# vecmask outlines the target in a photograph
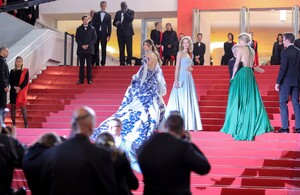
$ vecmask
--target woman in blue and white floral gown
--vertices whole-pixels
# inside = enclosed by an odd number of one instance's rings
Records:
[[[114,118],[119,118],[122,122],[122,132],[121,130],[122,141],[119,147],[125,151],[130,159],[133,170],[140,171],[137,161],[136,153],[139,148],[158,128],[164,116],[165,110],[165,105],[162,96],[166,94],[166,85],[160,65],[161,61],[152,40],[148,39],[143,42],[143,47],[146,52],[146,54],[142,61],[142,65],[137,74],[133,75],[131,83],[126,92],[120,107],[117,112],[100,124],[98,128],[95,129],[91,137],[94,141],[98,135],[108,129],[109,121]]]

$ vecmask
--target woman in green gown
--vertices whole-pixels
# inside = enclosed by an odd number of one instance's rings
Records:
[[[238,38],[239,45],[236,49],[235,54],[236,59],[233,70],[233,74],[230,83],[226,113],[225,121],[221,132],[233,135],[231,136],[236,140],[254,140],[254,137],[261,134],[273,131],[273,127],[272,127],[260,95],[256,81],[253,73],[254,51],[249,45],[251,41],[250,35],[246,33],[241,33]],[[244,65],[238,70],[240,61]]]

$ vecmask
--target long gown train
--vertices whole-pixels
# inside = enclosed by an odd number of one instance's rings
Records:
[[[234,78],[231,82],[229,90],[225,121],[221,132],[233,135],[231,136],[236,140],[254,140],[254,137],[261,134],[273,131],[273,127],[271,125],[265,108],[260,94],[258,88],[252,69],[249,67],[242,67],[236,74]]]
[[[119,147],[125,151],[130,159],[133,170],[140,171],[137,161],[136,153],[139,148],[158,128],[164,116],[165,110],[165,105],[162,96],[166,94],[166,85],[161,68],[158,63],[153,71],[147,68],[148,59],[144,57],[143,64],[137,74],[132,77],[131,83],[126,92],[118,111],[100,124],[98,128],[95,129],[91,137],[94,141],[101,132],[107,131],[108,127],[108,122],[113,118],[119,118],[122,122],[122,129],[121,131],[122,141]]]

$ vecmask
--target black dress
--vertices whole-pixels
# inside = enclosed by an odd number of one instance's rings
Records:
[[[231,42],[225,42],[224,45],[224,55],[222,56],[221,65],[228,65],[229,60],[233,57],[232,48],[235,43],[233,42],[229,43]]]
[[[20,87],[22,91],[22,89],[28,84],[29,76],[28,70],[25,76],[25,78],[23,82],[22,82],[20,86],[19,84],[22,72],[22,70],[16,70],[12,69],[10,72],[9,77],[9,83],[11,88],[10,89],[10,104],[16,104],[17,93],[16,92],[14,88],[16,86]]]
[[[283,42],[282,44],[280,44],[277,42],[275,42],[273,46],[272,54],[271,59],[271,65],[280,65],[281,61],[281,52],[284,48]]]

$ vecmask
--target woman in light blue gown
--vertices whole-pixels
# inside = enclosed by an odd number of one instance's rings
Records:
[[[185,122],[185,130],[202,130],[202,126],[199,109],[197,96],[194,82],[193,77],[191,72],[193,63],[192,59],[190,55],[193,50],[193,45],[190,37],[186,37],[188,36],[182,38],[179,44],[179,51],[177,55],[175,74],[175,79],[174,83],[173,88],[170,95],[166,111],[166,119],[171,111],[179,111],[181,114]]]
[[[94,141],[100,133],[108,130],[108,126],[111,119],[116,118],[120,119],[122,122],[122,128],[121,132],[122,140],[119,147],[125,151],[130,159],[132,168],[140,173],[140,170],[137,161],[136,152],[139,148],[158,128],[164,116],[165,110],[165,105],[162,96],[166,94],[166,85],[161,68],[160,67],[161,61],[152,40],[148,39],[143,42],[143,47],[146,53],[142,61],[142,65],[137,74],[133,75],[131,83],[128,88],[121,104],[117,112],[100,124],[98,128],[95,129],[91,137]]]

